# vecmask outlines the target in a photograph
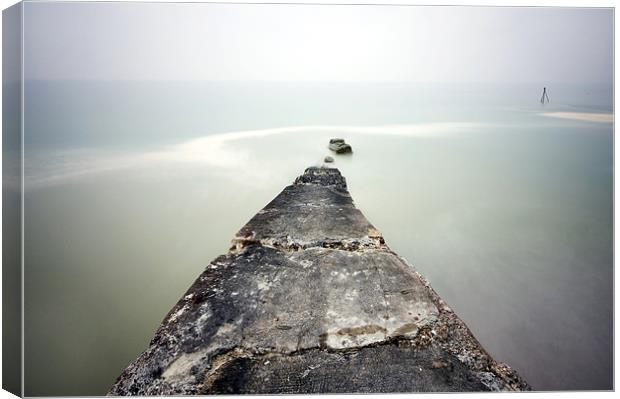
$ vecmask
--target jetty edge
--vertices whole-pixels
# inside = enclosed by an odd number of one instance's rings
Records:
[[[482,347],[466,326],[414,268],[389,248],[381,235],[355,206],[347,188],[345,179],[336,168],[310,167],[247,223],[233,239],[229,253],[213,260],[164,319],[145,351],[122,372],[107,395],[265,394],[508,391],[530,390],[528,383],[506,364],[496,362]]]

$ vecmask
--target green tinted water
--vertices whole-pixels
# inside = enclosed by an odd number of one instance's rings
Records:
[[[610,112],[612,102],[609,88],[550,87],[551,105],[539,106],[537,86],[489,87],[346,84],[243,84],[100,82],[30,82],[26,92],[26,206],[25,211],[26,395],[104,395],[124,367],[143,351],[158,324],[211,259],[227,251],[233,234],[308,166],[321,164],[330,137],[344,137],[354,148],[352,156],[337,156],[334,165],[344,174],[356,204],[385,237],[389,246],[410,261],[465,321],[486,349],[498,360],[514,366],[537,390],[612,389],[613,207],[613,124],[544,117],[542,111]]]

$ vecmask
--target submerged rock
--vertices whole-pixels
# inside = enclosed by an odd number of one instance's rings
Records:
[[[351,153],[352,149],[350,145],[346,143],[344,139],[338,138],[332,138],[334,139],[330,139],[329,149],[337,153],[338,154],[347,153]]]
[[[327,156],[324,158],[324,162],[329,163],[330,163],[334,162],[334,158],[330,156]]]
[[[230,252],[213,260],[165,318],[146,350],[123,371],[108,394],[115,395],[256,394],[435,392],[506,390],[528,390],[528,384],[510,367],[494,361],[473,336],[469,330],[415,269],[386,246],[382,236],[355,206],[340,171],[333,168],[309,168],[236,233]]]

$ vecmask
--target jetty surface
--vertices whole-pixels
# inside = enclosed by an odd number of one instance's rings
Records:
[[[337,169],[312,167],[308,169],[247,223],[235,236],[230,252],[213,260],[165,318],[145,351],[123,371],[108,394],[115,395],[325,393],[447,392],[454,391],[529,390],[528,384],[509,366],[497,362],[484,350],[465,325],[413,267],[388,248],[380,234],[354,205],[344,178]]]

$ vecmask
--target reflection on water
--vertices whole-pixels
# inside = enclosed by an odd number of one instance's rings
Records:
[[[227,251],[233,234],[306,167],[322,163],[329,137],[344,137],[355,149],[351,156],[334,156],[358,207],[384,235],[389,246],[410,261],[457,312],[494,357],[515,367],[537,390],[612,389],[612,123],[544,117],[540,108],[478,102],[465,112],[435,103],[417,113],[402,96],[400,102],[390,99],[346,115],[366,114],[337,122],[331,112],[322,120],[313,100],[286,124],[267,125],[263,113],[251,129],[237,129],[238,121],[222,134],[187,134],[175,140],[142,138],[147,148],[79,145],[56,148],[35,145],[27,155],[26,231],[26,394],[31,395],[103,395],[123,368],[144,349],[160,321],[211,259]],[[32,135],[42,134],[44,121],[30,123]],[[593,110],[572,105],[571,111],[585,113]],[[66,140],[77,143],[78,133],[72,131]],[[398,119],[386,112],[399,106]],[[384,113],[367,116],[377,108]]]

